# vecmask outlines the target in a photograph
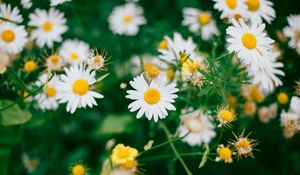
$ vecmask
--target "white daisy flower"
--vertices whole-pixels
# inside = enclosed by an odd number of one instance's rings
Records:
[[[220,18],[223,19],[227,18],[228,19],[231,21],[232,19],[236,19],[241,17],[245,19],[246,13],[245,14],[247,6],[245,4],[245,0],[212,0],[215,2],[214,7],[216,9],[221,12],[221,14]]]
[[[247,15],[252,23],[262,23],[264,19],[267,23],[271,23],[271,22],[275,17],[275,10],[272,8],[273,4],[271,1],[267,0],[246,0],[245,3],[247,6],[247,12],[246,10]]]
[[[52,6],[56,6],[63,3],[70,1],[72,0],[49,0],[51,1],[50,5]]]
[[[29,9],[32,5],[32,1],[30,0],[21,0],[22,7],[25,9]]]
[[[104,51],[102,54],[99,54],[97,50],[93,50],[92,49],[91,54],[90,58],[87,61],[88,67],[92,70],[97,70],[104,69],[104,64],[106,60],[105,61],[106,57],[105,59],[106,55]]]
[[[48,57],[46,61],[46,65],[47,69],[52,71],[56,71],[60,70],[63,66],[63,61],[61,57],[56,53],[53,54],[49,56]]]
[[[250,27],[242,20],[237,21],[233,19],[233,26],[228,27],[226,30],[228,37],[227,39],[228,45],[227,49],[230,53],[235,52],[242,63],[252,66],[257,67],[261,67],[261,64],[267,64],[268,62],[263,58],[268,51],[272,49],[272,45],[274,41],[268,37],[264,30],[266,25],[264,24],[253,23]]]
[[[28,40],[27,35],[27,33],[24,27],[25,26],[17,26],[16,24],[10,23],[5,23],[0,25],[0,50],[6,52],[10,54],[17,54],[21,52],[25,46]]]
[[[288,23],[289,26],[285,27],[284,29],[284,33],[289,39],[290,37],[289,46],[289,47],[293,48],[297,48],[297,45],[300,44],[300,15],[289,15],[291,16],[287,17]]]
[[[153,118],[156,123],[160,119],[165,119],[168,114],[167,110],[171,110],[175,111],[176,109],[172,103],[174,103],[177,96],[175,93],[179,91],[178,90],[175,83],[170,83],[172,84],[167,85],[153,81],[148,84],[143,75],[135,77],[133,81],[130,81],[130,85],[135,89],[133,90],[128,90],[126,98],[134,100],[128,107],[132,113],[133,112],[138,111],[136,118],[140,119],[144,114],[149,121]]]
[[[90,55],[89,46],[88,44],[82,41],[76,40],[68,40],[64,41],[59,51],[59,54],[66,63],[73,64],[79,64],[85,61],[89,58]]]
[[[296,96],[293,96],[291,99],[290,107],[290,111],[298,114],[299,116],[300,114],[300,98]]]
[[[196,34],[201,34],[202,39],[204,40],[208,40],[214,36],[215,35],[219,35],[219,30],[217,29],[215,21],[212,18],[212,16],[210,12],[205,11],[201,11],[195,8],[184,8],[183,11],[183,15],[184,19],[182,23],[183,25],[188,26],[190,31]]]
[[[292,112],[287,112],[283,110],[281,113],[280,119],[281,125],[282,127],[286,127],[293,130],[298,131],[300,130],[300,115],[296,113]]]
[[[13,8],[10,4],[1,4],[0,7],[0,15],[1,17],[15,22],[20,23],[23,21],[23,17],[19,14],[20,12],[18,8],[16,7]],[[7,21],[1,20],[0,19],[0,24],[4,22],[5,22]]]
[[[135,4],[133,3],[127,3],[124,5],[115,7],[110,15],[108,19],[109,24],[109,28],[111,29],[113,33],[123,35],[130,35],[132,36],[137,34],[139,30],[139,26],[145,24],[146,24],[146,20],[143,15],[143,9]]]
[[[214,130],[215,126],[211,123],[210,119],[211,117],[207,115],[203,112],[200,110],[196,110],[196,111],[183,115],[180,116],[181,120],[183,123],[178,129],[179,133],[179,137],[183,137],[182,141],[187,143],[191,146],[195,146],[197,145],[199,146],[203,144],[207,144],[214,138],[216,134]]]
[[[61,35],[67,31],[66,20],[64,17],[64,14],[53,8],[52,8],[47,12],[46,10],[36,9],[35,12],[29,15],[30,20],[28,24],[37,28],[33,29],[31,35],[32,39],[35,39],[36,41],[37,46],[42,47],[46,46],[52,49],[54,42],[59,42],[63,41]]]
[[[179,33],[175,32],[174,35],[173,39],[172,39],[167,36],[166,35],[165,39],[167,42],[167,48],[165,49],[160,49],[158,50],[160,53],[159,57],[164,60],[169,62],[176,63],[179,61],[183,62],[188,59],[186,58],[191,58],[195,57],[197,45],[193,42],[192,37],[188,37],[188,38],[186,41]]]
[[[46,86],[44,86],[43,91],[36,95],[35,98],[37,100],[38,106],[40,109],[45,110],[54,110],[58,108],[59,104],[58,105],[57,94],[57,88],[59,81],[59,77],[55,75],[53,76],[51,80],[47,83],[48,75],[46,74],[42,74],[39,78],[39,79],[36,83],[36,84],[38,87],[42,86],[46,84]]]
[[[163,69],[164,70],[168,68],[169,67],[167,63],[164,62],[155,56],[148,54],[145,54],[141,55],[134,55],[130,58],[131,68],[131,73],[134,75],[138,75],[145,70],[145,65],[147,68],[147,65],[154,65],[158,67],[159,69]]]
[[[260,67],[252,68],[248,69],[249,75],[252,79],[252,83],[258,85],[261,91],[265,93],[269,93],[273,91],[275,87],[280,86],[282,85],[282,81],[278,78],[278,75],[284,76],[285,75],[283,71],[279,69],[283,67],[282,63],[276,61],[276,57],[278,56],[278,53],[274,53],[269,52],[269,53],[264,55],[266,56],[261,58],[265,60],[269,63],[263,65],[262,63]]]
[[[66,110],[67,112],[74,113],[77,108],[86,108],[88,105],[91,109],[94,105],[96,106],[97,104],[95,98],[103,98],[103,95],[91,90],[91,85],[92,85],[97,82],[96,81],[95,76],[95,72],[91,72],[91,70],[87,68],[84,67],[83,64],[79,64],[81,65],[75,65],[69,68],[64,68],[65,72],[65,74],[61,75],[61,83],[60,81],[57,88],[58,90],[58,95],[59,103],[67,103]]]

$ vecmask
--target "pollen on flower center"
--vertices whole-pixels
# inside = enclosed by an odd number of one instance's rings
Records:
[[[72,169],[72,175],[84,175],[85,173],[85,168],[81,165],[75,165]]]
[[[159,103],[160,97],[160,92],[157,90],[153,88],[149,88],[149,89],[145,91],[144,95],[144,99],[148,104],[152,105],[157,103],[158,101]]]
[[[74,52],[75,53],[71,53],[70,56],[72,60],[78,60],[79,59],[79,55],[78,54]]]
[[[45,90],[45,92],[48,97],[52,97],[55,96],[56,92],[56,89],[52,86],[48,86]]]
[[[259,0],[247,0],[246,5],[247,3],[248,9],[249,11],[253,11],[254,12],[258,10],[259,10],[260,4]]]
[[[123,22],[127,24],[131,22],[133,18],[131,15],[126,15],[125,17],[124,15]]]
[[[4,30],[1,35],[2,40],[8,43],[9,43],[15,40],[15,33],[11,30]]]
[[[288,95],[284,92],[280,92],[277,97],[278,102],[281,104],[287,104],[288,102]]]
[[[74,83],[72,88],[74,93],[81,96],[86,94],[87,93],[89,89],[89,85],[87,81],[83,79],[78,79],[80,80],[76,80]]]
[[[231,158],[232,152],[229,148],[225,147],[221,148],[220,149],[218,152],[220,158],[224,160]]]
[[[231,121],[233,118],[233,116],[231,112],[227,110],[222,110],[220,113],[221,118],[225,121]]]
[[[207,13],[200,13],[198,16],[198,21],[201,25],[205,25],[209,24],[211,20],[211,16]]]
[[[168,45],[167,40],[166,39],[162,39],[164,40],[160,41],[158,48],[159,46],[159,49],[167,49]]]
[[[231,9],[235,9],[237,5],[237,0],[225,0],[227,7]]]
[[[245,138],[242,139],[238,142],[236,146],[239,148],[248,149],[249,149],[250,145],[250,142]]]
[[[244,33],[242,36],[242,42],[244,46],[248,49],[252,49],[256,48],[256,42],[257,44],[256,38],[253,34],[249,33]]]
[[[51,22],[47,21],[43,23],[42,28],[45,32],[50,32],[53,28],[53,24]]]
[[[131,169],[135,167],[136,167],[137,163],[135,160],[130,160],[126,161],[126,163],[122,164],[122,168],[123,167],[126,169]]]
[[[94,62],[99,63],[101,61],[102,57],[103,56],[97,55],[93,57],[94,61]]]
[[[144,67],[145,71],[149,77],[153,79],[154,78],[156,78],[159,74],[159,68],[153,65],[149,64],[145,64]]]
[[[28,73],[33,71],[37,68],[37,64],[33,61],[27,61],[24,66],[24,68],[25,72],[29,72]]]
[[[127,158],[130,154],[129,150],[127,149],[120,149],[117,154],[118,158],[122,159]]]
[[[52,63],[57,63],[59,60],[60,59],[58,55],[51,55],[49,58]]]

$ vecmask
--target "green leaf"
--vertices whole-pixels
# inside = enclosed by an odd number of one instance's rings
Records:
[[[23,110],[16,104],[2,111],[0,111],[0,125],[7,126],[18,125],[23,124],[30,120],[30,119],[32,116],[30,112],[26,110]],[[10,104],[14,102],[7,100],[0,100],[0,108],[1,108]]]
[[[200,165],[199,163],[199,168],[203,167],[207,161],[209,152],[210,152],[210,148],[209,148],[208,144],[205,144],[205,151],[201,160]]]

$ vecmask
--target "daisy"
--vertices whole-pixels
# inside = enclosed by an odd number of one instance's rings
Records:
[[[295,96],[294,95],[291,99],[290,108],[291,111],[300,115],[300,107],[299,109],[300,105],[300,98]]]
[[[263,58],[268,51],[272,49],[272,45],[274,41],[268,37],[264,30],[265,28],[265,24],[259,24],[255,22],[250,26],[246,24],[243,20],[239,20],[239,22],[233,19],[233,26],[228,27],[226,30],[228,37],[227,39],[228,45],[227,49],[230,53],[235,52],[242,63],[249,65],[256,68],[262,66],[260,65],[269,63]]]
[[[241,17],[243,17],[245,20],[246,10],[247,6],[246,8],[245,0],[212,0],[215,2],[214,7],[216,9],[221,12],[221,14],[220,18],[223,19],[227,18],[228,19],[231,21],[233,19],[237,19]]]
[[[18,8],[17,7],[11,8],[13,7],[9,4],[1,4],[0,7],[0,15],[1,17],[6,19],[9,20],[19,23],[21,23],[23,21],[23,17],[19,14],[20,12]],[[0,20],[0,24],[5,22],[4,20]]]
[[[189,59],[188,59],[182,63],[182,67],[181,72],[184,79],[188,79],[194,74],[196,74],[200,72],[197,70],[202,69],[202,70],[206,69],[205,65],[204,64],[204,57],[201,55],[197,55],[196,57]]]
[[[289,38],[290,38],[289,45],[289,47],[293,48],[297,48],[297,45],[300,44],[300,15],[289,15],[291,16],[287,17],[288,23],[289,26],[285,27],[284,30],[283,29],[285,35]]]
[[[120,165],[125,164],[129,161],[134,161],[135,159],[138,155],[138,150],[129,146],[125,146],[124,144],[117,144],[112,151],[112,155],[110,156],[112,163],[117,164],[115,165]]]
[[[61,35],[67,31],[66,20],[64,17],[64,14],[53,8],[52,8],[47,12],[46,10],[36,9],[35,12],[29,15],[30,20],[28,24],[32,26],[37,27],[36,28],[32,30],[31,37],[36,40],[37,45],[41,48],[45,46],[46,46],[52,49],[54,42],[59,42],[63,41]]]
[[[146,20],[143,15],[143,9],[135,4],[136,3],[127,3],[124,5],[115,7],[110,15],[108,19],[109,24],[109,28],[111,29],[113,33],[121,35],[128,35],[132,36],[137,34],[139,30],[139,26],[145,24],[146,24]]]
[[[32,5],[32,1],[30,0],[21,0],[22,7],[25,9],[29,9]]]
[[[93,50],[91,51],[91,55],[90,57],[87,61],[88,67],[92,70],[97,70],[104,69],[104,64],[106,60],[106,53],[104,52],[101,54],[99,54],[97,50]]]
[[[79,162],[77,163],[72,163],[70,167],[70,169],[71,175],[85,175],[89,173],[88,170],[88,168],[83,163]]]
[[[0,25],[0,47],[1,51],[6,52],[9,54],[17,54],[21,52],[25,46],[27,42],[27,33],[24,27],[25,26],[17,26],[16,24],[10,23],[5,23]]]
[[[267,23],[271,23],[271,22],[275,17],[275,10],[272,8],[273,4],[271,1],[267,0],[246,0],[245,3],[247,6],[247,12],[246,10],[247,15],[252,23],[262,23],[264,19]]]
[[[187,142],[190,146],[194,146],[203,144],[207,144],[214,138],[216,134],[214,130],[214,126],[209,119],[210,117],[200,110],[196,110],[196,111],[183,115],[180,117],[183,124],[178,128],[180,138],[181,136],[183,141],[183,142]]]
[[[49,0],[51,1],[50,5],[52,6],[56,6],[65,2],[72,1],[70,0]]]
[[[288,103],[289,102],[289,98],[287,94],[285,92],[281,92],[277,95],[277,99],[278,103],[284,105]]]
[[[165,39],[167,42],[167,49],[160,49],[158,50],[160,53],[159,57],[164,60],[172,63],[176,63],[179,61],[183,62],[187,60],[187,58],[193,58],[195,57],[197,45],[193,42],[192,37],[188,37],[188,38],[186,41],[179,33],[175,32],[172,40],[170,37],[166,36]]]
[[[149,85],[142,75],[135,77],[133,81],[130,81],[130,85],[135,89],[127,91],[128,95],[125,97],[134,100],[128,107],[131,113],[138,110],[137,116],[136,116],[139,120],[144,114],[149,121],[153,118],[156,123],[159,118],[164,120],[168,114],[167,110],[171,110],[175,111],[176,109],[172,103],[174,103],[177,96],[175,93],[179,91],[178,90],[175,83],[173,83],[166,85],[163,83],[158,83],[155,81],[151,81]]]
[[[219,162],[217,161],[224,161],[226,163],[232,163],[233,159],[232,160],[232,155],[234,154],[233,152],[228,146],[226,147],[222,144],[218,146],[217,151],[217,155],[218,155],[215,160],[215,161]]]
[[[56,71],[60,70],[63,66],[63,61],[61,57],[56,53],[53,54],[47,57],[46,64],[47,69],[51,71]]]
[[[217,29],[215,21],[212,18],[212,16],[210,12],[201,11],[195,8],[184,8],[183,11],[183,16],[184,18],[182,24],[186,26],[188,26],[190,31],[196,34],[201,34],[202,39],[204,40],[208,40],[214,36],[215,35],[219,35],[219,30]]]
[[[229,111],[228,107],[223,107],[219,109],[217,115],[217,117],[216,117],[219,122],[218,128],[219,127],[226,126],[230,126],[230,123],[234,121],[236,118],[234,114],[232,113],[234,112]]]
[[[73,64],[79,64],[85,61],[89,58],[90,55],[89,46],[88,44],[82,41],[76,40],[68,40],[64,41],[59,51],[59,54],[66,63]]]
[[[38,107],[43,110],[54,110],[58,108],[57,92],[57,88],[59,81],[58,75],[57,77],[55,74],[49,82],[47,82],[48,78],[48,75],[46,74],[42,74],[39,78],[39,79],[36,83],[37,86],[39,87],[45,85],[42,92],[41,92],[35,96],[35,100],[36,99],[38,103]]]
[[[131,67],[131,71],[133,75],[138,75],[142,72],[146,70],[146,68],[150,66],[151,65],[155,66],[159,69],[161,70],[165,70],[168,69],[169,65],[158,58],[157,57],[146,53],[147,54],[139,55],[141,56],[135,55],[133,55],[130,59]]]
[[[69,68],[64,68],[65,72],[65,74],[61,75],[61,83],[60,81],[57,87],[58,92],[57,96],[59,99],[59,103],[67,103],[67,107],[66,108],[67,112],[74,113],[77,108],[86,108],[86,106],[93,107],[93,105],[97,105],[95,98],[103,98],[103,95],[91,90],[91,85],[95,84],[96,82],[95,76],[95,72],[91,72],[91,70],[84,67],[83,64],[79,64],[81,65],[75,65]]]
[[[265,55],[264,59],[266,60],[264,61],[268,61],[267,65],[262,64],[261,67],[255,70],[251,69],[248,69],[249,75],[251,78],[252,84],[254,84],[258,85],[260,90],[266,93],[269,93],[273,91],[275,87],[280,86],[282,85],[282,81],[278,78],[278,75],[284,76],[284,72],[279,69],[283,67],[283,64],[279,62],[276,62],[276,57],[279,55],[276,53],[270,53],[269,51],[269,53]]]
[[[255,140],[247,138],[251,134],[249,134],[246,136],[244,136],[244,132],[242,132],[242,134],[238,136],[234,135],[235,139],[235,140],[231,142],[232,145],[235,149],[237,153],[238,157],[243,157],[241,156],[249,157],[247,156],[253,157],[253,152],[252,154],[253,149],[257,144]]]
[[[293,97],[292,97],[289,109],[287,113],[284,109],[281,113],[280,119],[281,125],[284,129],[285,136],[286,136],[289,138],[293,136],[296,132],[300,131],[300,108],[299,110],[300,102],[300,98],[295,96]]]

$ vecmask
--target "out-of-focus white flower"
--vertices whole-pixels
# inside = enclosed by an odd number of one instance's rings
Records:
[[[46,65],[47,69],[52,71],[56,71],[61,69],[63,65],[63,61],[61,57],[56,53],[53,54],[49,56],[48,57],[46,61]]]
[[[149,85],[142,74],[139,76],[135,77],[133,81],[130,81],[130,85],[135,89],[133,90],[128,90],[126,98],[134,100],[128,107],[132,113],[138,110],[137,117],[139,119],[145,114],[146,118],[151,121],[152,117],[156,123],[160,119],[165,119],[168,114],[167,110],[171,110],[175,111],[176,109],[172,103],[174,103],[177,96],[175,93],[179,91],[177,90],[175,82],[167,85],[164,83],[159,83],[155,81],[151,81]]]
[[[15,24],[8,22],[5,23],[0,25],[0,47],[1,51],[6,52],[9,54],[17,54],[21,52],[25,46],[28,40],[27,35],[27,33],[24,27],[25,26],[18,26]]]
[[[10,60],[9,55],[7,53],[0,51],[0,74],[2,74],[6,71],[8,64],[9,66]]]
[[[176,63],[179,61],[183,62],[187,60],[187,58],[193,58],[195,57],[197,45],[193,42],[192,37],[188,37],[188,38],[186,41],[179,33],[175,32],[172,40],[170,37],[166,36],[165,39],[167,43],[167,47],[164,49],[160,49],[158,50],[160,53],[159,57],[167,62]]]
[[[277,111],[278,107],[276,103],[273,104],[267,107],[263,107],[259,108],[258,113],[259,120],[263,123],[268,123],[270,120],[275,118],[277,114]]]
[[[196,34],[201,34],[202,39],[204,40],[208,40],[214,36],[215,35],[219,35],[219,30],[218,30],[215,22],[212,18],[212,16],[210,12],[206,11],[201,11],[195,8],[184,8],[183,11],[183,15],[184,19],[182,23],[183,25],[188,26],[190,31]]]
[[[0,17],[5,18],[5,19],[20,23],[23,21],[23,17],[19,14],[20,12],[18,8],[16,7],[13,8],[10,4],[1,4],[0,7]],[[0,24],[6,22],[5,20],[0,20]]]
[[[29,15],[30,20],[28,24],[32,26],[37,27],[32,31],[31,35],[32,39],[35,39],[38,47],[39,46],[41,48],[45,46],[46,46],[52,49],[54,42],[59,42],[63,41],[61,35],[67,31],[66,20],[64,17],[64,14],[53,8],[49,8],[51,9],[47,12],[46,10],[36,9],[35,12]]]
[[[30,0],[21,0],[21,3],[24,9],[29,9],[32,5],[32,1]]]
[[[109,24],[109,28],[111,29],[113,33],[123,35],[130,35],[132,36],[137,34],[139,30],[140,25],[146,24],[146,20],[143,15],[143,9],[134,3],[127,3],[124,5],[118,6],[114,8],[108,19]]]
[[[63,3],[70,1],[72,0],[49,0],[51,1],[50,5],[52,6],[56,6]]]
[[[74,113],[77,108],[86,108],[88,105],[91,109],[94,105],[96,106],[97,104],[95,98],[103,98],[103,95],[91,90],[91,85],[92,85],[97,82],[96,81],[95,76],[95,72],[91,72],[91,70],[84,67],[83,64],[79,64],[81,65],[75,65],[69,68],[65,68],[65,74],[61,75],[61,83],[60,81],[57,87],[58,91],[58,92],[57,96],[59,100],[59,103],[67,103],[67,107],[66,108],[67,112]]]
[[[55,74],[49,82],[47,82],[48,76],[47,74],[42,74],[39,78],[39,79],[36,83],[36,84],[38,87],[42,86],[46,84],[46,86],[44,86],[43,91],[39,93],[35,96],[36,101],[37,99],[38,106],[40,109],[45,110],[54,110],[58,108],[59,104],[58,105],[57,94],[57,88],[59,81],[58,75],[57,77]]]
[[[300,15],[291,15],[287,17],[288,25],[290,26],[285,27],[284,29],[284,33],[289,39],[290,37],[289,46],[289,47],[294,48],[300,48]]]
[[[66,63],[73,64],[79,64],[85,61],[89,58],[90,54],[89,45],[86,43],[82,41],[76,40],[68,40],[64,41],[59,51],[59,54]]]
[[[179,134],[179,136],[182,137],[182,141],[187,142],[189,145],[194,146],[198,145],[207,144],[211,141],[211,139],[215,137],[216,134],[214,130],[215,126],[211,123],[210,119],[211,117],[206,114],[202,111],[200,110],[196,110],[196,111],[186,114],[180,116],[181,120],[184,123],[178,128]]]
[[[275,17],[275,10],[272,8],[273,4],[271,1],[267,0],[246,0],[245,2],[247,6],[247,12],[246,10],[247,15],[252,23],[262,23],[264,19],[267,23],[271,23],[271,22]]]

